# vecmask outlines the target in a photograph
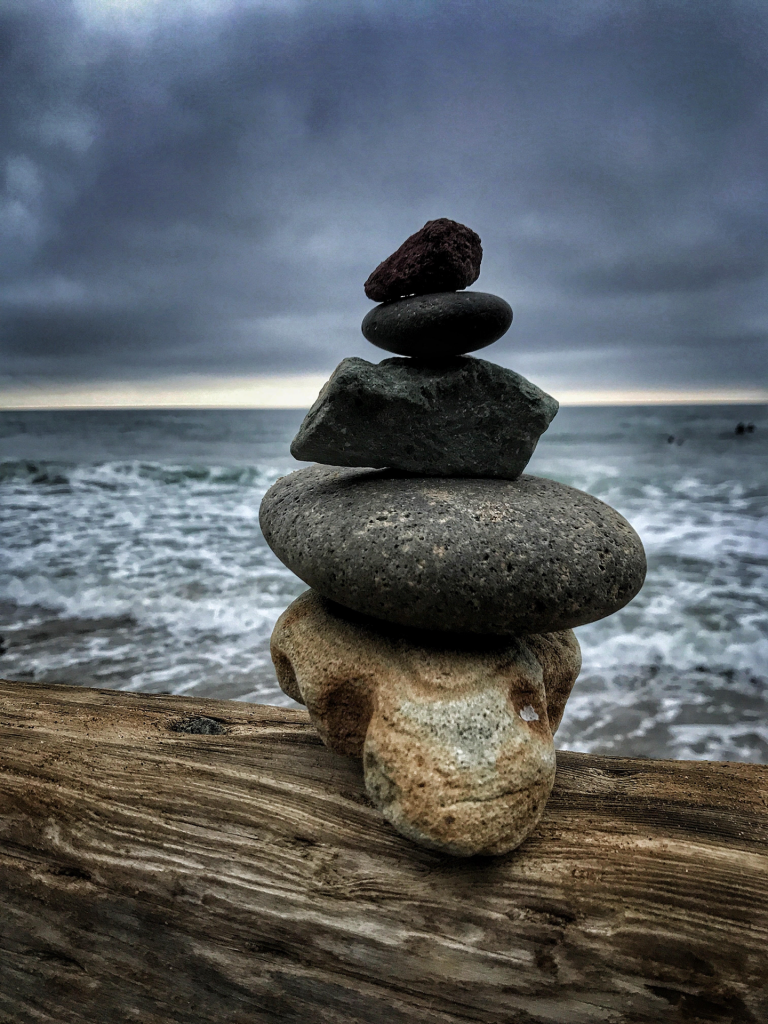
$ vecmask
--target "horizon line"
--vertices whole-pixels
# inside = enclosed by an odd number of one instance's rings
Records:
[[[325,374],[236,377],[208,377],[197,375],[141,382],[109,381],[52,385],[28,385],[0,388],[0,411],[43,411],[132,409],[307,409],[313,404],[328,378]],[[768,404],[768,388],[730,388],[549,388],[561,406],[585,406],[731,404]]]

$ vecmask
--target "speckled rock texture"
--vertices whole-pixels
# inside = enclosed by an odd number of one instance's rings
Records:
[[[639,536],[618,512],[586,493],[550,480],[524,475],[514,480],[407,477],[394,472],[312,466],[277,480],[261,503],[260,522],[265,538],[277,557],[304,581],[325,596],[349,608],[391,622],[426,629],[515,635],[556,631],[595,621],[620,609],[641,589],[647,565]]]
[[[366,339],[381,349],[401,355],[430,360],[447,358],[481,349],[493,343],[504,335],[512,323],[513,313],[508,303],[499,297],[489,293],[471,291],[431,293],[402,299],[374,307],[363,319],[361,327]]]
[[[451,638],[447,646],[445,636],[388,626],[343,609],[310,590],[287,608],[274,628],[271,649],[280,684],[287,694],[305,704],[324,742],[338,753],[362,757],[367,792],[393,826],[415,842],[453,855],[502,854],[518,846],[539,820],[554,782],[555,758],[552,737],[580,667],[580,652],[574,633],[565,631],[525,638]]]
[[[364,286],[366,296],[378,302],[385,302],[402,296],[437,291],[446,291],[464,288],[478,279],[482,257],[482,249],[480,237],[468,227],[447,218],[440,218],[426,223],[423,228],[412,235],[371,273]]]
[[[376,365],[359,358],[343,359],[311,408],[291,446],[291,454],[299,460],[336,466],[392,468],[416,474],[446,477],[483,477],[517,479],[528,463],[541,433],[547,429],[558,408],[557,401],[515,372],[480,359],[458,357],[438,367],[407,359],[388,359]]]

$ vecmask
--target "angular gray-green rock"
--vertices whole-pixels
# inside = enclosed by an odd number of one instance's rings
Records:
[[[505,334],[512,322],[513,311],[506,301],[493,294],[481,292],[437,292],[398,299],[375,307],[363,319],[361,328],[366,339],[379,348],[405,356],[432,359],[445,358],[478,350],[491,344]]]
[[[525,475],[516,480],[409,477],[381,471],[312,466],[276,481],[261,503],[260,522],[266,540],[281,561],[320,594],[347,607],[381,619],[423,629],[500,634],[542,633],[570,628],[607,616],[625,605],[639,591],[646,573],[645,555],[638,535],[619,513],[592,496],[557,482]]]
[[[387,467],[427,476],[517,478],[527,465],[541,433],[546,430],[558,408],[557,401],[515,372],[477,358],[458,357],[443,365],[433,366],[403,358],[388,359],[376,365],[359,358],[347,358],[338,366],[303,422],[290,448],[294,458],[336,466]]]

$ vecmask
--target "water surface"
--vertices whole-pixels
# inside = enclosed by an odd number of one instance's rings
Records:
[[[277,685],[267,649],[276,616],[305,588],[269,551],[258,528],[258,505],[265,490],[280,475],[299,467],[287,450],[303,414],[299,411],[207,411],[0,412],[0,631],[3,637],[0,671],[3,677],[290,704]],[[585,661],[557,738],[558,746],[578,750],[659,757],[768,761],[768,412],[765,406],[562,409],[540,443],[528,470],[582,488],[610,503],[629,519],[642,538],[650,561],[647,581],[638,598],[614,617],[577,629]],[[739,421],[756,425],[752,433],[735,434]]]

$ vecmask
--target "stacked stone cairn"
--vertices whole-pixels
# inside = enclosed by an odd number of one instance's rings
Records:
[[[581,665],[580,648],[571,628],[609,615],[630,601],[645,580],[645,558],[640,539],[622,516],[593,496],[551,480],[522,474],[540,437],[558,410],[558,402],[517,373],[468,354],[498,340],[510,326],[513,312],[504,300],[491,294],[463,290],[478,278],[482,253],[479,236],[461,224],[442,218],[428,223],[373,272],[364,286],[368,297],[380,302],[362,321],[363,335],[376,346],[400,355],[375,364],[356,357],[342,360],[306,417],[290,449],[297,459],[319,463],[279,479],[263,498],[260,516],[263,533],[278,558],[311,587],[284,612],[273,631],[271,649],[280,685],[287,695],[305,705],[324,743],[338,753],[362,758],[368,795],[394,827],[416,843],[454,855],[503,854],[520,844],[542,815],[555,777],[554,735]]]

